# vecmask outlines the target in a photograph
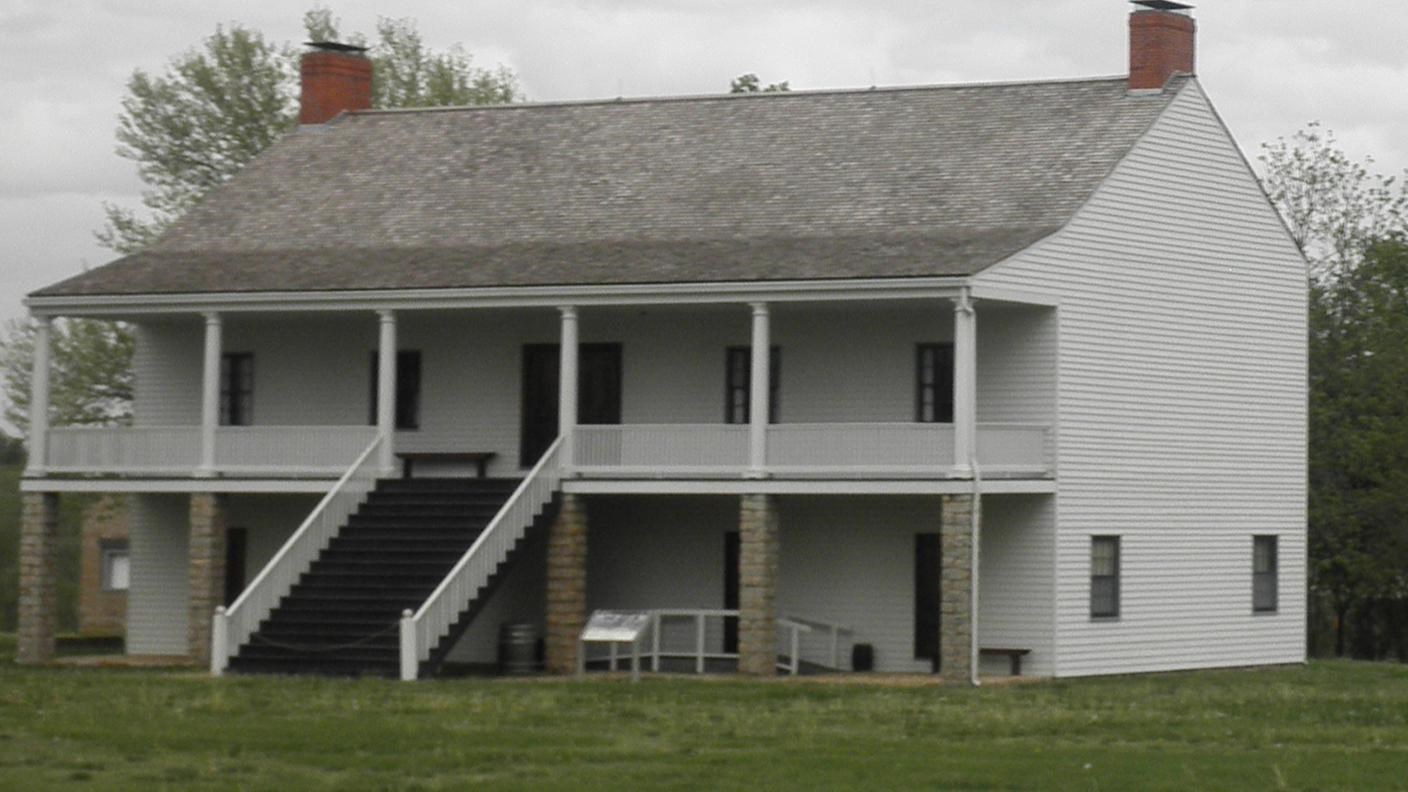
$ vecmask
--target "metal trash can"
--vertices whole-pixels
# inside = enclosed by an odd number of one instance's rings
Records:
[[[538,639],[536,625],[529,623],[503,623],[500,630],[499,657],[499,669],[502,674],[512,676],[530,675],[538,671],[537,653]]]

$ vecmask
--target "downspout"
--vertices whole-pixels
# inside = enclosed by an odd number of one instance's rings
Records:
[[[979,664],[980,660],[978,634],[979,626],[979,588],[981,532],[981,473],[976,454],[976,425],[973,448],[970,452],[970,465],[972,472],[971,534],[972,538],[970,583],[971,587],[970,600],[972,609],[970,643],[970,681],[972,686],[977,687],[981,686],[979,675]]]

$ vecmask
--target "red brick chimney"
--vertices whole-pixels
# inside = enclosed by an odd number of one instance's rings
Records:
[[[301,86],[299,124],[321,124],[346,111],[370,109],[371,105],[372,64],[364,54],[367,48],[331,42],[306,42],[313,49],[302,56],[300,64]]]
[[[1190,13],[1192,6],[1167,0],[1133,0],[1133,4],[1138,7],[1130,16],[1130,69],[1128,86],[1130,90],[1160,90],[1172,75],[1179,73],[1190,74],[1195,73],[1195,52],[1196,24]]]

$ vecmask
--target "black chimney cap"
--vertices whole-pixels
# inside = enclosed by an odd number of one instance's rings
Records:
[[[368,51],[367,47],[338,42],[326,41],[309,41],[304,44],[317,50],[334,52],[355,53],[359,54]]]
[[[1154,10],[1175,12],[1191,10],[1194,6],[1169,0],[1131,0],[1132,4]]]

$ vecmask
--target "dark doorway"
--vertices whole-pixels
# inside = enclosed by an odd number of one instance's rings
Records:
[[[727,610],[736,610],[739,606],[739,581],[740,534],[736,531],[724,533],[724,587],[723,608]],[[724,617],[724,652],[736,653],[738,649],[738,617]]]
[[[940,585],[942,554],[939,533],[921,533],[915,535],[915,607],[914,642],[916,659],[930,659],[934,672],[940,671],[940,618],[941,596]]]
[[[519,460],[522,467],[532,467],[558,436],[559,344],[529,344],[524,346],[523,365],[523,394]],[[596,343],[579,345],[578,420],[580,424],[620,424],[622,411],[622,346],[618,343]]]
[[[247,532],[245,528],[233,527],[226,530],[226,538],[224,596],[224,605],[228,607],[237,599],[244,589],[246,576],[247,540]]]

